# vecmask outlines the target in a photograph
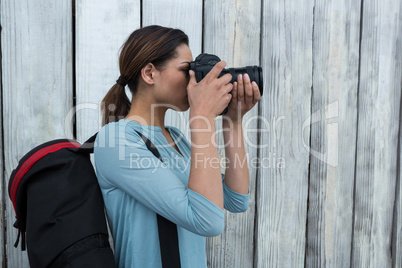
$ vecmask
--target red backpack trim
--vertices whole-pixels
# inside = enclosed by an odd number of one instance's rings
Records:
[[[64,148],[78,148],[82,145],[76,142],[63,142],[52,145],[46,147],[41,149],[28,158],[19,169],[15,175],[13,179],[10,191],[10,198],[13,204],[15,211],[16,209],[16,197],[19,184],[24,176],[30,169],[35,163],[45,156],[49,154]]]

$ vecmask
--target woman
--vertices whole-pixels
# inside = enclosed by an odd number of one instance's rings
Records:
[[[231,85],[231,74],[217,78],[225,66],[225,62],[219,62],[203,80],[197,83],[193,71],[189,70],[189,63],[194,59],[188,45],[188,37],[180,30],[156,26],[148,26],[133,32],[122,47],[119,60],[120,76],[103,100],[103,121],[105,125],[98,134],[95,150],[95,161],[98,179],[104,199],[109,224],[114,239],[115,259],[119,267],[162,267],[156,216],[158,214],[177,225],[181,267],[206,267],[205,236],[218,236],[224,229],[224,207],[231,212],[242,212],[247,210],[249,197],[248,192],[249,178],[241,126],[242,119],[245,113],[251,109],[260,98],[258,86],[245,75],[238,77],[238,81]],[[178,128],[164,126],[165,113],[170,108],[179,111],[190,110],[191,145]],[[224,133],[226,155],[228,164],[224,176],[220,171],[219,157],[215,139],[215,118],[229,105],[222,128],[232,128]],[[140,132],[156,146],[163,160],[163,164],[148,150],[144,142],[136,131]],[[125,93],[126,83],[133,95],[131,103]]]

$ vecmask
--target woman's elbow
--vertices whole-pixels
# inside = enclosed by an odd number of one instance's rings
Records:
[[[206,237],[211,237],[220,235],[223,232],[224,228],[224,216],[220,217],[213,217],[209,218],[206,220],[202,220],[198,219],[194,221],[191,227],[186,229],[198,235]]]
[[[224,219],[223,219],[215,221],[213,224],[211,224],[204,229],[202,234],[199,234],[206,237],[212,237],[220,235],[223,232],[224,228]]]
[[[235,202],[231,203],[229,202],[225,204],[225,209],[232,213],[242,213],[247,211],[249,206],[249,200],[247,199],[246,201],[242,202]]]
[[[247,211],[248,209],[248,204],[246,205],[244,205],[238,209],[234,211],[230,211],[230,212],[235,213],[243,213]]]
[[[243,205],[241,206],[239,211],[237,212],[241,213],[246,212],[248,209],[249,205],[249,201],[247,198],[247,201],[243,203]]]

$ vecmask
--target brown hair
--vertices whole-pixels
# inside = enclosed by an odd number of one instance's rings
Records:
[[[156,68],[161,67],[169,60],[176,56],[176,48],[183,44],[189,45],[188,37],[182,30],[175,29],[154,25],[135,30],[128,38],[121,48],[119,59],[120,76],[115,85],[111,88],[102,101],[102,126],[110,122],[114,122],[127,115],[130,109],[131,103],[126,94],[124,84],[128,85],[133,97],[137,91],[138,81],[142,68],[151,62]]]

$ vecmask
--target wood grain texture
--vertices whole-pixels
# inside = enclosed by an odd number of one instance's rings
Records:
[[[261,1],[254,0],[246,2],[238,0],[215,1],[207,0],[204,4],[204,52],[218,55],[223,60],[227,61],[227,67],[240,67],[252,65],[259,65],[260,52]],[[248,210],[244,213],[234,213],[226,212],[225,219],[226,224],[224,232],[220,236],[207,239],[207,259],[209,267],[253,267],[254,239],[255,195],[255,189],[257,174],[257,167],[251,163],[257,158],[258,142],[257,124],[258,120],[258,104],[243,117],[243,125],[244,141],[248,157],[250,184],[250,201]],[[220,147],[220,156],[225,158],[225,153],[222,128],[222,117],[218,117],[216,121],[216,128],[219,133],[217,140]]]
[[[349,267],[352,240],[353,210],[353,199],[357,120],[357,99],[359,56],[360,19],[360,1],[343,0],[341,1],[315,1],[314,14],[312,112],[309,123],[311,124],[309,204],[307,223],[306,267]]]
[[[1,267],[6,267],[5,242],[5,237],[6,233],[4,232],[5,228],[6,221],[5,214],[5,208],[6,204],[4,199],[8,197],[7,186],[7,180],[4,175],[4,169],[3,146],[3,131],[0,131],[0,190],[0,230],[0,261]],[[3,119],[2,112],[2,100],[3,90],[0,86],[1,93],[0,91],[0,118]],[[2,36],[0,35],[0,61],[2,61],[1,46],[2,40]],[[2,7],[0,3],[0,32],[1,34],[1,27],[2,23],[1,18],[2,16],[1,11]],[[0,63],[0,84],[2,80],[2,71],[3,67]],[[4,129],[3,128],[3,123],[0,119],[0,130]]]
[[[392,268],[402,267],[402,206],[402,169],[401,171],[402,163],[402,149],[401,145],[402,137],[402,125],[399,121],[399,132],[398,151],[399,157],[397,178],[395,190],[395,203],[393,219],[392,242]],[[400,118],[402,115],[402,103],[401,101],[400,112]],[[402,68],[402,62],[399,63],[399,68]],[[400,45],[402,51],[402,42],[399,42],[399,47]],[[401,91],[402,89],[402,80],[401,82]]]
[[[157,24],[183,29],[189,36],[194,59],[202,51],[219,55],[231,67],[262,64],[265,80],[264,95],[258,106],[245,116],[243,123],[250,173],[250,208],[245,214],[226,213],[226,227],[223,235],[207,240],[208,267],[217,267],[402,267],[402,105],[402,2],[393,0],[336,1],[312,0],[251,0],[247,2],[238,0],[145,1],[115,0],[106,2],[90,0],[76,2],[74,15],[71,1],[20,0],[16,1],[0,0],[2,98],[0,105],[3,114],[0,135],[0,174],[4,180],[0,187],[5,214],[0,219],[0,246],[2,267],[29,267],[26,252],[13,248],[18,231],[12,227],[15,217],[14,210],[8,196],[8,178],[22,156],[35,146],[51,139],[73,136],[72,117],[77,115],[77,139],[82,142],[100,128],[99,103],[119,75],[118,60],[120,47],[131,32],[143,25]],[[188,112],[179,113],[168,110],[165,123],[180,128],[189,140]],[[75,46],[77,107],[73,109],[73,46]],[[75,45],[72,37],[75,14]],[[218,144],[223,145],[222,135],[218,134]],[[217,128],[221,132],[221,121],[218,117]],[[224,150],[221,146],[220,155],[224,158]],[[259,165],[253,159],[259,159]]]
[[[255,267],[303,267],[305,255],[308,183],[309,150],[303,147],[309,145],[310,127],[303,128],[303,123],[309,118],[311,109],[312,61],[313,1],[296,0],[292,1],[268,0],[263,2],[262,45],[262,65],[265,69],[265,90],[261,105],[262,109],[260,156],[262,162],[261,175],[257,184],[257,202]]]
[[[120,49],[124,42],[132,32],[140,27],[140,0],[117,0],[102,2],[103,1],[88,0],[86,1],[76,1],[76,85],[77,104],[76,108],[77,124],[77,139],[82,142],[91,136],[100,129],[101,125],[100,108],[100,104],[103,98],[109,90],[116,82],[120,74],[118,62]],[[128,86],[125,90],[129,93]]]
[[[358,126],[356,172],[355,206],[352,259],[351,265],[355,267],[391,267],[391,241],[397,168],[397,144],[400,116],[401,77],[402,71],[401,66],[402,56],[400,52],[400,43],[402,38],[401,23],[401,1],[388,1],[363,1],[361,49],[360,62],[360,81],[358,107]]]
[[[61,138],[72,134],[72,124],[65,127],[64,120],[65,116],[72,107],[72,36],[71,1],[19,0],[21,1],[1,1],[2,47],[2,65],[3,107],[4,119],[3,123],[4,137],[5,177],[7,181],[12,171],[17,165],[19,159],[32,148],[46,141],[57,138]],[[7,193],[5,197],[7,203],[6,210],[7,245],[6,247],[8,263],[8,267],[28,267],[26,251],[21,253],[20,248],[15,249],[13,245],[18,233],[13,226],[15,218],[14,210]]]
[[[399,117],[399,127],[398,154],[398,166],[396,182],[395,193],[395,200],[393,218],[392,241],[392,268],[402,267],[402,168],[402,122],[402,94],[401,96],[400,103],[399,110],[400,108]],[[398,35],[395,40],[396,40],[396,51],[399,51],[399,60],[396,60],[395,65],[395,73],[399,70],[400,75],[402,71],[402,62],[400,53],[402,50],[402,39],[401,35],[402,27],[402,3],[399,6],[399,13],[397,18],[398,24],[395,31]],[[402,91],[402,77],[399,77],[400,83],[399,90]],[[396,86],[398,82],[397,80],[398,76],[394,77],[395,81]]]
[[[189,46],[192,52],[194,58],[201,53],[202,41],[202,16],[203,0],[193,0],[189,1],[185,0],[168,0],[166,1],[154,0],[152,1],[143,1],[143,14],[142,18],[143,26],[152,25],[159,25],[167,27],[178,28],[184,31],[189,36]],[[185,112],[177,112],[171,109],[169,109],[166,114],[165,119],[165,125],[175,126],[181,130],[188,140],[191,140],[191,135],[189,125],[189,110]]]

